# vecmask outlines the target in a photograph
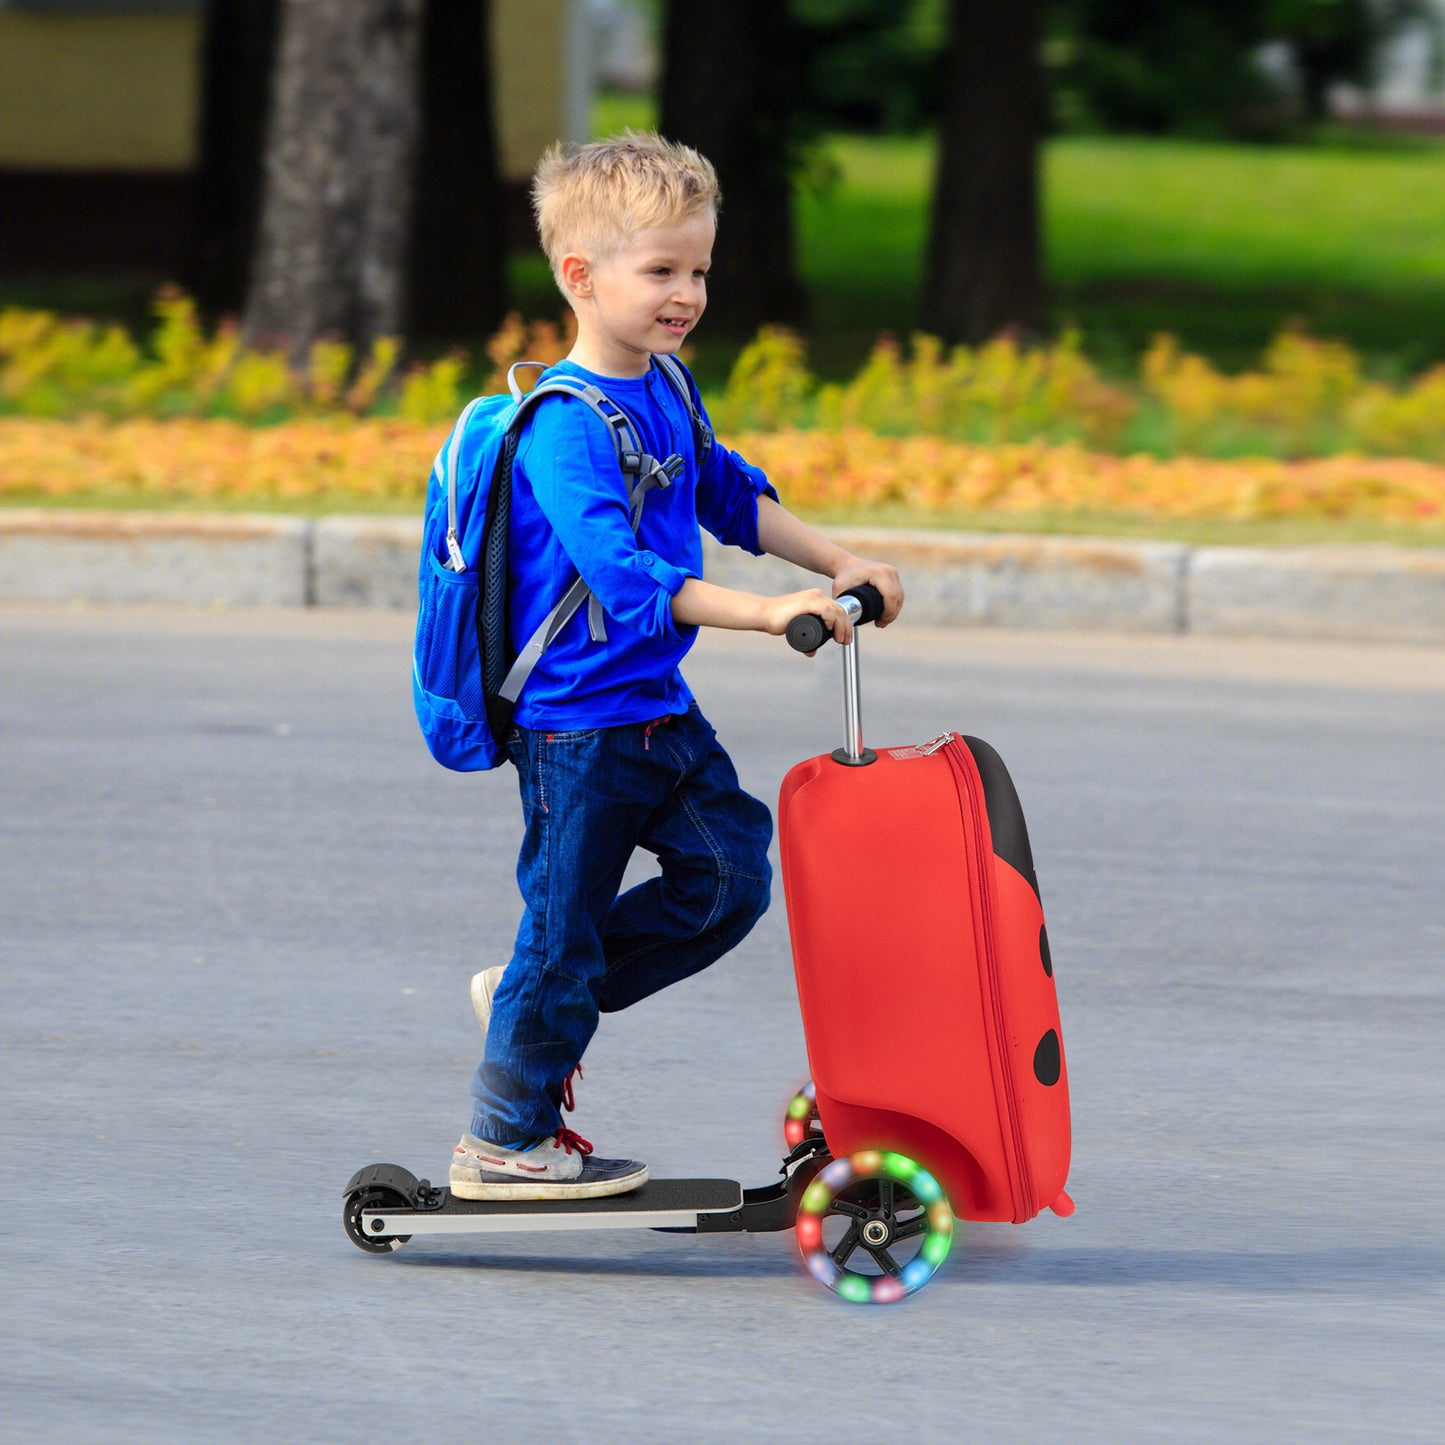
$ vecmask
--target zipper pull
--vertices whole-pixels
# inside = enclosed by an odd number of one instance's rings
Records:
[[[449,528],[446,539],[451,569],[458,573],[465,571],[465,564],[455,528]]]
[[[953,737],[953,733],[943,733],[927,743],[919,746],[918,751],[921,755],[932,755],[951,742]]]

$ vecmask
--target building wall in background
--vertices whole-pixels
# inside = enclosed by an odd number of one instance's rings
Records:
[[[589,127],[592,64],[587,0],[492,0],[492,51],[500,168],[505,181],[522,182],[528,180],[542,152],[558,139],[585,140]]]
[[[174,273],[182,262],[191,228],[200,103],[202,0],[0,0],[0,270],[11,272]],[[537,158],[555,139],[585,139],[589,126],[594,61],[589,0],[492,0],[490,17],[500,164],[509,199],[509,227],[527,243],[532,236],[524,192]]]
[[[188,170],[195,165],[199,88],[200,11],[184,14],[129,14],[40,13],[0,8],[0,167],[36,170]]]

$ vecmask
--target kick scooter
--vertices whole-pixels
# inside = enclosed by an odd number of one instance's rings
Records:
[[[933,1176],[902,1155],[877,1150],[834,1160],[823,1136],[810,1082],[790,1102],[784,1118],[785,1155],[776,1182],[751,1189],[731,1179],[655,1179],[624,1195],[577,1201],[468,1201],[394,1164],[374,1164],[357,1171],[344,1188],[343,1222],[346,1234],[364,1252],[386,1255],[417,1237],[532,1231],[636,1229],[703,1234],[796,1230],[806,1264],[820,1281],[845,1298],[890,1303],[926,1284],[948,1251],[955,1217]],[[834,757],[860,766],[872,756],[862,746],[856,639],[843,647],[845,744]],[[866,585],[838,598],[855,625],[873,621],[882,613],[882,595]],[[813,652],[830,637],[820,618],[809,613],[794,619],[786,635],[797,651]]]

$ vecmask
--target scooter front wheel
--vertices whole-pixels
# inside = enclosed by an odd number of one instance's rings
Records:
[[[894,1152],[874,1150],[859,1152],[828,1164],[802,1195],[795,1227],[799,1246],[808,1269],[825,1286],[847,1300],[860,1303],[893,1303],[917,1291],[931,1279],[952,1247],[954,1213],[937,1180],[914,1161]]]
[[[814,1084],[810,1079],[795,1095],[788,1105],[784,1121],[784,1133],[786,1144],[791,1151],[810,1135],[822,1136],[822,1129],[816,1102]]]

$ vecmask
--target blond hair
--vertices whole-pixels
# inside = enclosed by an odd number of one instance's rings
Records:
[[[677,223],[703,213],[716,219],[721,195],[713,165],[695,150],[652,133],[627,130],[618,136],[580,146],[554,145],[542,157],[532,183],[532,205],[543,249],[560,286],[560,262],[565,255],[579,252],[594,260],[606,260],[627,246],[634,236],[650,228]]]

